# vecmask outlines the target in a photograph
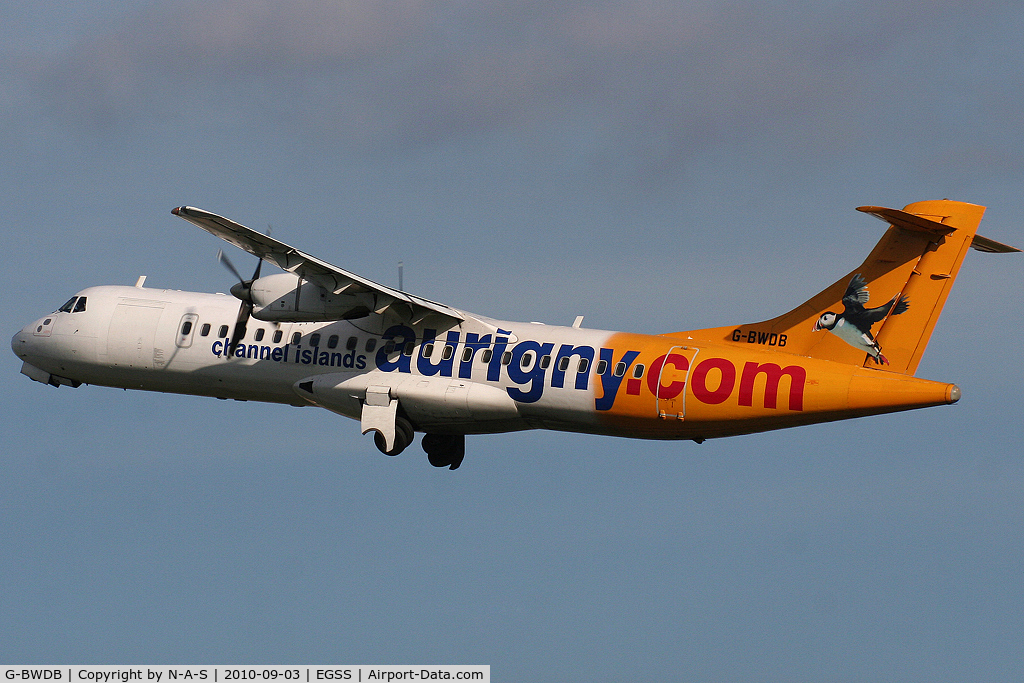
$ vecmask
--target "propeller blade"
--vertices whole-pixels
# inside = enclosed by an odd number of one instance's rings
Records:
[[[235,349],[245,334],[247,323],[250,317],[252,309],[252,302],[242,300],[239,311],[229,344],[227,354],[229,358],[233,358]]]
[[[228,269],[240,282],[244,282],[244,278],[240,274],[221,249],[218,252],[218,261]]]

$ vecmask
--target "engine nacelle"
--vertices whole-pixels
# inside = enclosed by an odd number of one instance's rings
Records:
[[[370,315],[374,308],[375,298],[372,293],[347,294],[337,295],[316,284],[290,273],[281,273],[259,278],[252,283],[251,294],[253,305],[252,315],[257,319],[270,322],[279,321],[311,322],[360,318]]]

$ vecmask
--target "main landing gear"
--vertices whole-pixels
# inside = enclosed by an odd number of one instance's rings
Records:
[[[421,444],[428,457],[430,464],[436,467],[447,467],[451,470],[457,469],[463,461],[465,453],[465,436],[460,434],[456,435],[444,434],[426,434],[422,439]]]
[[[408,415],[401,407],[397,398],[391,396],[391,387],[374,385],[367,388],[360,417],[362,434],[373,431],[375,446],[383,453],[390,456],[396,456],[406,449],[413,441],[415,434],[413,426]],[[455,470],[461,465],[465,454],[465,436],[461,434],[445,434],[427,433],[422,440],[422,446],[431,465]],[[308,390],[302,382],[299,387],[312,394],[312,381]]]
[[[465,452],[465,435],[435,434],[425,434],[422,440],[422,446],[431,465],[441,468],[446,467],[453,471],[460,466],[464,458]],[[374,433],[374,445],[383,453],[390,456],[396,456],[405,450],[412,442],[414,438],[414,431],[411,423],[406,418],[398,417],[395,424],[395,436],[391,450],[387,449],[386,439],[379,430]]]
[[[406,419],[402,417],[397,417],[395,424],[395,435],[394,442],[391,449],[387,449],[386,440],[383,434],[379,431],[375,431],[374,436],[374,442],[376,447],[383,453],[390,456],[396,456],[406,449],[412,442],[414,438],[414,431],[410,422]]]

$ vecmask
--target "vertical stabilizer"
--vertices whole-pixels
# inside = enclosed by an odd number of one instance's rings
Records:
[[[910,375],[915,373],[968,249],[971,245],[985,210],[982,206],[944,200],[913,203],[901,212],[932,223],[917,233],[928,238],[923,251],[910,273],[900,293],[910,301],[909,309],[899,315],[889,315],[881,324],[875,336],[880,347],[884,349],[889,359],[889,370]],[[890,231],[914,232],[911,228],[903,225],[899,216],[876,215],[891,223]],[[940,236],[938,226],[952,228],[951,232]]]
[[[760,323],[686,333],[696,340],[764,345],[779,351],[912,375],[916,370],[968,248],[991,252],[1019,251],[975,234],[986,207],[948,200],[916,202],[900,210],[864,206],[857,209],[889,223],[890,227],[861,265],[806,302],[782,316]]]

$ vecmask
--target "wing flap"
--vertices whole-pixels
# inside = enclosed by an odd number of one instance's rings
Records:
[[[454,308],[384,286],[335,266],[270,237],[223,217],[194,207],[182,206],[172,209],[172,214],[184,219],[239,248],[284,270],[298,275],[336,294],[374,293],[377,297],[377,313],[392,310],[403,313],[405,317],[413,321],[419,321],[431,315],[440,315],[457,322],[464,320],[464,316]]]

